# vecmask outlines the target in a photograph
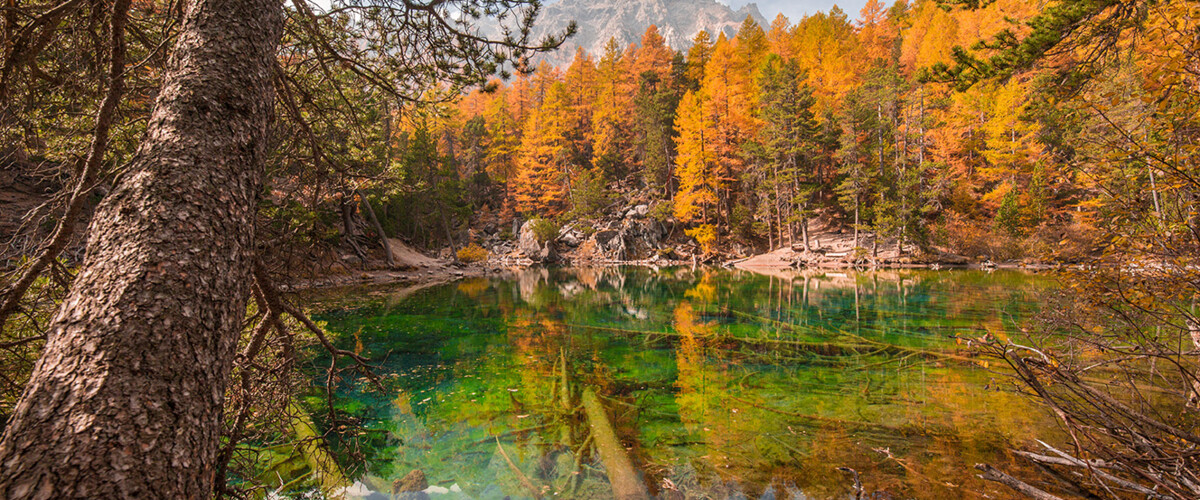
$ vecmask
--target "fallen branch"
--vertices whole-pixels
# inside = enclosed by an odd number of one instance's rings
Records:
[[[1101,460],[1093,460],[1085,461],[1074,457],[1039,440],[1040,444],[1058,456],[1054,457],[1042,455],[1024,451],[1014,450],[1014,453],[1036,462],[1064,466],[1084,468],[1099,478],[1110,482],[1119,487],[1135,491],[1151,498],[1166,500],[1173,498],[1160,493],[1146,487],[1112,475],[1097,469],[1102,468],[1109,468],[1113,466]]]
[[[516,465],[505,451],[500,442],[498,437],[495,437],[495,441],[499,452],[505,460],[510,468],[518,478],[524,487],[528,489],[534,498],[540,498],[542,491],[534,485],[531,481]]]
[[[975,468],[983,472],[977,476],[983,479],[1000,483],[1030,498],[1037,500],[1063,500],[1059,497],[1051,494],[1030,485],[987,464],[975,464]]]

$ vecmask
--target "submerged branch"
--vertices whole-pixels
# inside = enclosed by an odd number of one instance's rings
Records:
[[[1035,500],[1063,500],[1059,497],[1032,486],[989,465],[980,463],[974,467],[984,473],[977,477],[1005,485],[1019,493]]]

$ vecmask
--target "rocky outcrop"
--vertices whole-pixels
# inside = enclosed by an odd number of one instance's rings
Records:
[[[667,228],[657,220],[644,217],[645,210],[641,219],[628,216],[625,218],[610,222],[602,229],[595,232],[581,245],[580,258],[587,260],[625,261],[650,259],[658,254],[662,242],[667,235]]]

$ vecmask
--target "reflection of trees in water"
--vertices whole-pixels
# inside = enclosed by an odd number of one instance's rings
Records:
[[[805,272],[785,277],[700,269],[675,269],[653,274],[643,269],[525,269],[511,278],[466,282],[415,296],[412,311],[430,308],[447,317],[500,314],[501,336],[478,335],[479,348],[441,351],[456,372],[430,404],[414,404],[429,395],[412,391],[413,408],[440,442],[424,441],[450,459],[457,453],[477,453],[494,478],[521,492],[523,487],[496,453],[494,441],[485,448],[462,445],[498,433],[520,470],[535,482],[557,488],[575,461],[602,469],[588,449],[586,418],[561,403],[563,362],[573,385],[597,387],[636,463],[656,485],[666,478],[696,494],[715,493],[732,484],[754,496],[774,482],[778,491],[791,481],[816,496],[841,495],[849,482],[831,469],[839,464],[857,469],[870,489],[917,497],[955,496],[968,489],[997,493],[972,476],[969,460],[995,460],[1012,442],[1024,440],[1042,427],[1040,416],[1010,394],[986,390],[989,376],[966,359],[945,357],[956,348],[950,334],[975,331],[980,325],[1003,330],[1028,307],[1026,296],[1041,285],[1020,277],[898,271],[871,273]],[[443,335],[447,346],[463,331],[424,322],[431,328],[423,337]],[[584,490],[604,484],[604,475],[591,474]],[[872,449],[891,449],[894,459]]]

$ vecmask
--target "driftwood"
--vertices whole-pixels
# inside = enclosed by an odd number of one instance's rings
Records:
[[[975,468],[983,472],[977,476],[983,479],[1000,483],[1018,492],[1019,493],[1035,500],[1063,500],[1059,497],[1051,494],[1030,485],[987,464],[975,464]]]
[[[1149,498],[1167,500],[1173,497],[1155,491],[1133,482],[1122,479],[1099,469],[1104,468],[1110,468],[1114,466],[1101,460],[1092,460],[1086,461],[1074,457],[1039,440],[1040,444],[1058,456],[1048,456],[1014,449],[1014,453],[1037,463],[1082,468],[1086,469],[1093,474],[1100,480],[1107,481],[1119,487],[1135,491]]]
[[[646,499],[650,498],[643,483],[615,433],[606,411],[594,388],[590,387],[583,391],[582,400],[588,419],[593,439],[606,470],[613,492],[613,497],[621,500]]]

